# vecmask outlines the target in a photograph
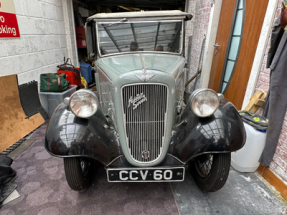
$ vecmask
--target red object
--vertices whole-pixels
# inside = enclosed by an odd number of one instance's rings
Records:
[[[12,13],[0,12],[0,38],[19,38],[20,36],[20,34],[17,19],[16,14]]]
[[[70,84],[73,85],[82,86],[81,80],[80,69],[81,68],[74,68],[78,70],[78,71],[61,70],[58,70],[57,73],[60,74],[65,73],[66,75],[66,80],[70,81]]]
[[[85,28],[83,27],[76,27],[76,31],[77,47],[80,48],[86,48],[87,46],[86,41]]]

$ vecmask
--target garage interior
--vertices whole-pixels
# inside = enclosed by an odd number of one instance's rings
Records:
[[[21,143],[5,152],[15,160],[11,166],[19,175],[11,181],[18,186],[18,191],[21,195],[14,200],[3,205],[0,212],[4,214],[39,214],[43,215],[60,214],[186,214],[286,214],[286,201],[272,192],[269,184],[257,173],[241,173],[231,168],[228,180],[224,188],[215,193],[203,193],[196,185],[188,171],[184,182],[176,183],[108,183],[104,167],[100,166],[93,178],[92,186],[84,192],[71,191],[66,182],[63,163],[62,159],[53,157],[44,148],[44,138],[47,125],[44,121],[48,118],[46,114],[40,112],[36,114],[39,119],[36,123],[30,118],[34,123],[29,129],[33,132],[25,136]],[[186,11],[186,0],[157,0],[153,1],[147,0],[73,0],[74,13],[78,55],[79,62],[90,64],[92,69],[94,59],[87,55],[87,45],[85,38],[84,24],[87,17],[96,13],[106,13],[136,11],[171,10],[177,10]],[[92,78],[87,87],[95,91],[95,79],[93,74]],[[10,83],[17,84],[17,80],[13,77]],[[15,142],[12,135],[6,138],[11,138]],[[22,101],[17,101],[20,107]],[[2,105],[2,110],[8,109]],[[28,115],[23,113],[23,119]],[[18,147],[23,142],[25,143]]]
[[[96,50],[90,51],[87,50],[87,46],[91,45],[87,43],[85,35],[85,22],[88,17],[98,13],[110,13],[121,12],[144,11],[169,10],[178,10],[185,11],[186,4],[185,0],[169,0],[165,1],[159,0],[154,1],[146,0],[141,1],[139,0],[133,0],[129,1],[123,0],[118,1],[108,0],[83,0],[79,1],[77,0],[73,0],[73,5],[75,21],[75,25],[77,44],[78,56],[79,62],[84,62],[90,64],[92,67],[93,65],[94,58],[89,55],[90,52],[96,53]],[[94,75],[95,71],[92,70],[92,80],[89,84],[90,89],[95,85],[95,80]]]
[[[100,215],[105,214],[113,215],[118,214],[122,215],[133,214],[147,214],[182,215],[223,214],[227,215],[232,214],[285,214],[286,205],[268,188],[268,184],[259,173],[241,173],[231,168],[228,179],[224,187],[219,191],[212,193],[204,193],[197,187],[187,168],[185,180],[182,182],[164,183],[111,183],[107,182],[106,172],[103,166],[99,167],[93,178],[91,186],[85,191],[81,192],[77,192],[70,189],[66,181],[63,162],[62,158],[57,158],[50,155],[44,147],[44,137],[47,125],[47,123],[39,128],[27,139],[33,143],[27,150],[11,154],[15,159],[11,167],[17,171],[18,177],[12,182],[18,185],[17,191],[22,194],[14,200],[6,204],[0,209],[2,214],[39,214],[52,215],[61,214],[65,215],[78,214],[96,214]]]

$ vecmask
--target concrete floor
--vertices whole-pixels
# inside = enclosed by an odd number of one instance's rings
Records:
[[[254,173],[239,173],[231,168],[228,180],[222,189],[214,193],[204,193],[198,189],[188,171],[184,182],[172,183],[108,183],[106,180],[106,174],[103,168],[98,171],[91,187],[86,191],[80,193],[70,190],[65,180],[62,159],[50,156],[44,149],[44,136],[46,125],[42,125],[30,138],[35,139],[34,143],[19,156],[15,160],[12,166],[18,173],[18,177],[15,181],[18,185],[17,189],[21,196],[17,199],[5,205],[0,210],[0,214],[10,215],[19,214],[39,215],[74,214],[173,214],[197,214],[201,215],[210,214],[237,214],[241,215],[250,214],[268,214],[272,215],[279,214],[286,214],[286,205],[282,203]]]
[[[268,215],[282,214],[286,214],[286,207],[266,186],[254,173],[239,173],[231,168],[228,179],[224,187],[219,191],[212,193],[204,193],[200,190],[199,190],[191,176],[188,173],[184,182],[180,184],[178,183],[171,183],[172,188],[175,200],[177,204],[180,214],[184,215],[191,214],[196,215],[207,214],[205,215],[214,214],[222,214],[226,215],[233,214],[243,215],[248,214],[263,215],[270,214]]]

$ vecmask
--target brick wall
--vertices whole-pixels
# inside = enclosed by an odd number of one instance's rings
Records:
[[[69,38],[71,34],[70,32],[66,33],[66,22],[74,17],[72,16],[65,21],[62,8],[67,7],[69,11],[73,9],[69,6],[71,2],[63,0],[14,0],[17,18],[21,37],[13,39],[0,39],[0,63],[1,67],[0,76],[4,76],[14,74],[18,74],[19,85],[34,80],[39,81],[39,77],[41,73],[47,73],[56,72],[56,66],[62,63],[64,56],[67,56],[67,37]],[[75,61],[75,56],[71,56]],[[72,42],[73,38],[70,39]]]
[[[192,35],[191,53],[190,64],[190,71],[188,75],[187,76],[188,79],[192,77],[197,71],[200,54],[203,38],[204,34],[207,34],[209,20],[212,2],[214,1],[210,0],[191,0],[189,1],[188,12],[190,13],[194,16],[193,17],[192,21],[187,24],[186,29],[186,54],[187,52],[187,47],[188,37]],[[190,92],[195,82],[194,80],[187,88],[188,89],[185,90]],[[201,83],[198,79],[197,84]]]
[[[273,160],[270,165],[270,169],[282,179],[283,179],[283,181],[287,182],[287,113],[286,113],[280,136],[279,141]],[[270,40],[267,46],[260,74],[257,82],[255,91],[254,93],[260,90],[264,91],[268,91],[269,87],[270,75],[270,69],[266,68],[267,56],[270,46]],[[277,10],[275,19],[273,20],[275,21],[281,12],[281,2],[280,0],[278,6]],[[262,109],[258,111],[258,113],[262,113]]]

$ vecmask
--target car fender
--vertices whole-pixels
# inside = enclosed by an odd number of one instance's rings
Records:
[[[46,133],[45,140],[45,147],[50,154],[59,157],[73,157],[82,156],[94,158],[105,165],[109,164],[114,159],[121,155],[121,150],[118,137],[113,127],[109,125],[106,118],[99,108],[96,113],[88,119],[79,118],[72,113],[67,105],[61,103],[54,112],[49,122]]]
[[[223,153],[232,152],[238,150],[244,146],[246,138],[246,134],[242,120],[237,110],[231,102],[224,98],[221,98],[219,107],[214,114],[209,117],[204,118],[196,116],[191,109],[190,100],[183,112],[181,118],[181,123],[174,126],[168,152],[183,162],[187,162],[191,159],[199,155],[207,153]]]

